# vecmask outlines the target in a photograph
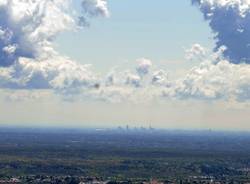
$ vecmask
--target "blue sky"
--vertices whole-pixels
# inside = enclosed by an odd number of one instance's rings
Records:
[[[79,32],[69,32],[61,34],[57,39],[56,44],[58,49],[61,53],[71,57],[71,58],[83,63],[90,63],[94,65],[94,69],[100,72],[106,72],[116,65],[121,65],[127,62],[127,66],[132,65],[137,58],[145,57],[154,61],[154,64],[167,69],[175,69],[193,66],[193,63],[182,62],[180,67],[180,62],[173,63],[176,61],[184,61],[185,49],[190,47],[193,43],[199,43],[205,47],[212,48],[213,44],[212,34],[207,22],[204,21],[202,15],[196,7],[192,6],[189,0],[177,0],[173,1],[159,0],[155,1],[131,0],[110,0],[108,5],[111,16],[106,19],[100,18],[92,20],[90,27]],[[75,1],[76,10],[79,4]]]

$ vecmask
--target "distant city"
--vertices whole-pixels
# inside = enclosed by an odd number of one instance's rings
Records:
[[[124,126],[119,126],[118,125],[117,130],[124,131],[137,131],[150,132],[155,131],[155,128],[154,128],[150,125],[147,127],[140,126],[140,127],[125,125],[127,126],[122,127]]]

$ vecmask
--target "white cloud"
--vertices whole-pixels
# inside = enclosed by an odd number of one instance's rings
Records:
[[[52,42],[59,32],[69,29],[75,29],[77,26],[76,22],[70,11],[70,0],[57,0],[53,1],[49,0],[37,0],[33,1],[13,0],[6,1],[4,0],[0,0],[0,12],[1,16],[0,25],[0,88],[19,89],[54,89],[56,90],[68,88],[75,88],[79,86],[84,87],[92,87],[96,77],[94,75],[87,66],[78,64],[66,57],[60,56],[52,46]],[[105,16],[109,14],[106,5],[106,1],[100,0],[83,0],[82,5],[83,11],[81,16],[84,17],[91,15],[92,16]]]
[[[157,69],[153,69],[142,77],[137,74],[137,69],[134,73],[130,71],[113,72],[111,78],[109,75],[109,81],[112,81],[112,85],[100,85],[100,89],[102,98],[106,95],[109,100],[113,94],[115,97],[116,101],[124,99],[134,101],[142,99],[145,101],[158,98],[165,99],[188,99],[210,101],[222,100],[227,101],[232,101],[245,102],[250,100],[249,90],[250,92],[250,66],[246,64],[234,64],[225,59],[218,53],[214,53],[200,64],[199,66],[194,67],[187,73],[185,77],[171,80],[169,79],[167,71]],[[99,91],[95,91],[95,96],[97,96]]]
[[[81,3],[82,9],[82,11],[83,15],[79,17],[79,23],[84,26],[89,25],[88,20],[86,19],[93,17],[100,17],[98,16],[108,17],[110,13],[109,12],[107,6],[107,1],[105,0],[82,0],[82,5]]]
[[[15,45],[9,45],[7,46],[6,46],[2,49],[6,54],[11,55],[15,53],[17,48],[17,46]]]
[[[169,79],[168,74],[166,71],[162,70],[156,70],[158,71],[154,71],[152,77],[152,84],[157,85],[163,86],[168,84]]]
[[[139,75],[142,76],[148,74],[151,67],[152,67],[152,63],[151,60],[144,58],[139,59],[137,61],[138,65],[136,69]]]
[[[14,64],[7,68],[0,68],[0,85],[5,88],[14,89],[54,89],[56,90],[68,88],[74,88],[78,86],[86,87],[90,87],[95,80],[95,76],[90,71],[89,67],[79,64],[63,57],[58,56],[54,57],[44,60],[36,60],[25,58],[21,58]]]
[[[74,22],[73,18],[69,14],[65,13],[64,9],[67,5],[68,1],[62,0],[53,1],[47,0],[26,1],[16,0],[5,1],[1,0],[0,7],[1,18],[0,23],[1,36],[0,37],[0,45],[2,52],[0,50],[0,66],[10,66],[21,57],[33,58],[44,57],[48,57],[55,52],[51,45],[51,42],[56,35],[60,32],[66,29],[70,29]],[[12,51],[13,57],[8,57],[8,52],[5,51],[16,50],[13,53]]]
[[[83,0],[82,3],[83,12],[86,14],[88,14],[90,16],[109,16],[109,12],[107,7],[107,3],[106,0]]]
[[[197,43],[195,44],[193,44],[190,49],[186,49],[185,54],[186,54],[185,56],[187,60],[192,60],[197,59],[201,60],[204,59],[204,58],[207,54],[207,50],[199,44]]]
[[[128,74],[126,80],[126,84],[128,85],[132,85],[134,87],[140,87],[141,85],[141,80],[140,76],[139,76],[135,74]]]

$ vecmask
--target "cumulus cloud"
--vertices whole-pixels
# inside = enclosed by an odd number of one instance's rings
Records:
[[[216,45],[215,51],[222,46],[224,46],[227,48],[224,53],[224,56],[231,62],[236,64],[244,62],[250,63],[250,2],[247,0],[192,0],[193,4],[197,5],[202,12],[205,18],[208,22],[215,35]]]
[[[152,63],[149,59],[141,58],[142,59],[138,59],[137,62],[138,63],[137,70],[138,74],[141,76],[148,74],[150,69],[152,65]]]
[[[59,33],[68,29],[75,29],[78,22],[70,12],[71,0],[24,0],[0,0],[0,14],[1,18],[0,23],[0,85],[2,88],[17,89],[54,89],[75,88],[79,86],[85,87],[94,86],[95,76],[87,66],[78,64],[66,57],[60,56],[52,46],[52,43],[54,39]],[[106,6],[106,1],[100,0],[82,0],[82,7],[83,11],[80,17],[95,16],[105,16],[109,14]]]
[[[74,88],[81,85],[86,87],[89,86],[93,86],[95,80],[95,76],[90,71],[88,66],[82,65],[77,64],[77,63],[63,57],[58,56],[56,57],[51,57],[50,59],[42,60],[35,60],[27,58],[20,58],[18,62],[11,66],[7,68],[0,68],[0,84],[3,88],[14,89],[55,89],[55,90],[67,88]]]
[[[84,26],[84,25],[88,25],[88,21],[87,19],[92,17],[96,17],[100,16],[107,17],[109,16],[109,12],[107,7],[107,3],[106,0],[83,0],[81,4],[82,8],[82,13],[83,15],[79,17],[80,23],[80,24]]]
[[[187,60],[193,60],[199,58],[199,60],[205,59],[204,58],[207,54],[207,50],[199,44],[197,43],[195,44],[194,44],[190,47],[192,48],[187,49],[185,52],[185,56]]]
[[[250,77],[250,66],[245,64],[236,65],[231,63],[227,60],[223,60],[216,64],[212,62],[204,62],[199,66],[195,67],[182,79],[175,82],[171,92],[167,91],[166,96],[172,96],[183,99],[183,98],[215,100],[221,99],[226,100],[246,101],[250,100],[249,95]]]
[[[109,16],[109,12],[107,8],[107,4],[106,0],[83,0],[82,2],[82,6],[84,14],[86,14],[90,16]]]
[[[73,24],[74,20],[70,16],[64,12],[64,8],[68,2],[63,0],[52,1],[48,0],[25,1],[17,0],[11,0],[7,1],[1,0],[0,5],[0,13],[1,17],[0,24],[0,48],[2,48],[0,51],[0,66],[9,66],[13,64],[21,57],[31,58],[44,57],[48,56],[54,51],[51,45],[51,41],[59,32],[69,28]]]
[[[175,99],[188,100],[186,99],[211,101],[220,100],[245,102],[250,100],[250,65],[246,64],[235,64],[224,58],[222,54],[225,48],[220,48],[218,52],[209,55],[198,65],[189,70],[183,78],[171,79],[169,76],[169,72],[150,65],[151,69],[143,73],[142,77],[138,72],[138,67],[140,67],[140,61],[134,70],[126,71],[113,71],[109,74],[107,76],[104,81],[100,81],[100,88],[90,95],[100,99],[112,101],[122,101],[143,102],[154,99]]]
[[[163,86],[167,84],[169,80],[169,77],[167,72],[161,69],[161,70],[154,71],[152,75],[152,80],[151,80],[153,85],[156,85]]]

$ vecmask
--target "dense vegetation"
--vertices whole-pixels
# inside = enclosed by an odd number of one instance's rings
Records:
[[[235,179],[246,181],[250,179],[248,175],[250,171],[250,134],[244,133],[233,133],[202,131],[197,132],[185,131],[135,130],[131,131],[123,130],[54,130],[10,129],[2,128],[0,131],[0,178],[11,176],[40,175],[58,176],[62,175],[83,176],[93,176],[108,179],[122,180],[126,179],[137,180],[148,180],[154,178],[162,180],[173,179],[182,179],[199,176],[211,176],[217,179],[224,179],[228,180]]]

